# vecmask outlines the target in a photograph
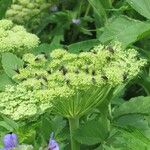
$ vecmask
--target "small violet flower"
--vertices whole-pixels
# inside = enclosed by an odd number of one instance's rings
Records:
[[[54,133],[51,133],[50,140],[49,141],[48,150],[59,150],[59,146],[58,143],[54,140],[53,135],[54,137]]]
[[[8,133],[10,134],[6,134],[3,139],[4,147],[5,148],[1,149],[0,150],[12,150],[10,149],[15,148],[18,144],[18,140],[17,135],[13,133]]]
[[[72,19],[72,23],[78,25],[82,22],[81,21],[80,19],[74,19],[76,18]]]
[[[57,12],[58,11],[58,7],[55,5],[53,6],[49,9],[53,12]]]

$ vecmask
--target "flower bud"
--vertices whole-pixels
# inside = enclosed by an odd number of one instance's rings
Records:
[[[15,148],[16,147],[18,143],[18,139],[16,134],[12,133],[8,133],[10,134],[6,134],[3,139],[4,145],[4,146],[6,149],[9,148],[7,149],[11,148]]]

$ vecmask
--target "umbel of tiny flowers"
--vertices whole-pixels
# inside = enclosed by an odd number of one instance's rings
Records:
[[[89,52],[82,52],[79,54],[70,53],[65,50],[59,49],[53,51],[50,55],[50,60],[42,54],[36,56],[32,54],[27,54],[23,56],[24,64],[23,68],[19,68],[19,73],[17,72],[13,79],[19,83],[11,87],[11,85],[6,87],[5,91],[0,93],[0,100],[1,98],[0,108],[1,112],[0,113],[9,116],[14,120],[25,119],[30,119],[31,117],[40,115],[48,111],[52,111],[52,112],[62,116],[68,118],[69,122],[71,144],[72,150],[80,150],[80,145],[74,140],[73,135],[74,131],[79,127],[79,121],[80,117],[84,115],[94,108],[98,106],[102,103],[107,102],[108,97],[114,92],[115,88],[131,80],[140,73],[140,69],[148,62],[144,59],[139,57],[139,55],[137,51],[133,49],[129,49],[123,50],[119,42],[112,45],[99,45],[95,47]]]
[[[30,51],[34,48],[38,47],[39,42],[39,38],[37,36],[26,31],[26,29],[22,26],[14,24],[11,20],[3,19],[1,20],[0,21],[0,53],[5,52],[10,52],[22,55],[23,54]]]
[[[54,139],[54,133],[52,131],[50,138],[48,148],[48,150],[59,150],[59,145],[58,144]]]
[[[53,2],[50,0],[12,0],[12,3],[10,7],[6,12],[6,13],[5,17],[10,20],[11,20],[15,23],[20,25],[24,25],[30,31],[35,29],[40,25],[41,21],[44,16],[49,14],[49,11],[48,11],[51,5],[53,5]]]
[[[18,140],[17,135],[13,133],[8,133],[10,134],[6,134],[3,139],[4,147],[4,148],[0,150],[10,150],[14,148],[18,145]]]

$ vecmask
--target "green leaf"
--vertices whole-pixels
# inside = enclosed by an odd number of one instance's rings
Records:
[[[109,24],[104,27],[104,30],[101,36],[98,37],[101,42],[103,43],[111,41],[118,41],[122,43],[125,47],[132,43],[137,41],[147,35],[144,33],[150,31],[150,23],[144,22],[143,22],[129,18],[124,16],[120,16],[120,17],[113,19],[109,22]]]
[[[0,127],[2,127],[8,131],[13,131],[13,128],[8,124],[4,121],[0,121]]]
[[[89,145],[94,145],[102,142],[105,136],[106,136],[105,133],[104,131],[103,133],[103,127],[104,127],[103,123],[102,123],[99,121],[90,121],[88,122],[84,125],[79,128],[74,134],[74,137],[79,143]]]
[[[101,22],[99,23],[101,24],[105,24],[105,23],[107,20],[107,15],[105,10],[100,0],[88,0],[91,5],[93,8],[96,16],[100,17],[96,19],[99,19],[95,21]]]
[[[2,116],[4,122],[5,122],[9,125],[15,130],[18,129],[19,126],[18,125],[16,122],[9,118],[4,116]]]
[[[42,43],[44,44],[41,44],[31,52],[35,53],[33,54],[38,54],[44,52],[49,55],[50,52],[55,49],[60,48],[62,47],[59,45],[55,45],[54,43],[52,44]]]
[[[139,97],[133,98],[129,101],[124,103],[114,110],[113,114],[115,119],[116,118],[126,115],[131,114],[138,114],[149,115],[150,113],[150,98],[149,96],[145,97],[141,96]]]
[[[13,80],[12,82],[11,77],[10,79],[6,73],[2,73],[0,76],[0,91],[3,91],[4,90],[6,85],[13,85]]]
[[[74,53],[78,53],[82,50],[83,51],[88,51],[89,50],[94,46],[100,43],[99,42],[97,39],[90,39],[92,40],[88,40],[84,41],[69,45],[68,47],[69,51]]]
[[[149,19],[150,19],[150,1],[148,0],[127,0],[127,1],[132,8],[134,9],[143,16]]]
[[[50,133],[54,132],[55,133],[55,137],[57,140],[61,140],[59,136],[60,133],[62,135],[63,134],[62,131],[65,127],[66,123],[65,119],[64,121],[62,117],[57,117],[57,116],[52,119],[48,117],[50,116],[45,117],[47,116],[44,116],[42,119],[42,123],[41,127],[42,135],[44,139],[45,140],[49,139],[50,135]]]
[[[0,0],[0,19],[2,19],[5,15],[5,13],[10,5],[11,5],[12,1],[13,0]]]
[[[15,55],[11,53],[3,53],[2,56],[2,65],[6,74],[10,77],[12,78],[16,73],[16,71],[14,70],[21,68],[23,65],[23,61]]]
[[[134,127],[140,130],[143,134],[149,138],[150,138],[150,127],[148,123],[148,120],[144,119],[146,118],[145,116],[134,114],[136,115],[132,115],[128,114],[130,115],[123,116],[116,120],[115,124],[116,124],[123,127],[130,126]]]
[[[149,145],[150,143],[150,139],[145,136],[140,130],[132,126],[129,126],[125,128],[119,127],[119,131],[120,129],[122,133],[123,132],[124,135],[132,136],[134,138],[138,140],[139,140],[145,144]]]
[[[109,140],[110,141],[106,142],[115,148],[121,148],[121,150],[149,150],[150,147],[149,146],[150,142],[148,138],[147,137],[143,135],[141,131],[135,128],[130,126],[123,128],[119,126],[115,126],[117,127],[116,130],[118,134],[113,135]]]

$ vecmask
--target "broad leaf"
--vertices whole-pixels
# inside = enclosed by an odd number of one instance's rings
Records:
[[[119,127],[119,125],[116,129],[116,130],[118,134],[116,134],[110,138],[109,142],[108,140],[108,144],[109,144],[115,148],[121,148],[121,150],[149,150],[150,146],[149,147],[150,142],[149,144],[150,140],[147,137],[143,135],[141,131],[135,128],[130,126],[125,128]]]
[[[116,120],[115,124],[116,124],[123,127],[128,126],[136,127],[138,129],[146,136],[150,138],[150,127],[148,123],[148,119],[147,121],[144,116],[140,115],[132,115],[128,114],[130,115],[123,116]]]
[[[116,118],[126,115],[131,114],[142,114],[149,115],[150,113],[150,98],[149,96],[145,97],[141,96],[141,97],[132,98],[130,101],[126,102],[121,105],[119,106],[121,107],[116,108],[113,113],[115,119]]]
[[[6,12],[8,7],[11,5],[12,1],[13,0],[0,0],[0,19],[1,19],[5,16],[5,12]]]
[[[84,41],[69,45],[68,47],[69,51],[75,53],[79,53],[81,51],[88,51],[89,50],[94,46],[100,43],[99,42],[97,39],[90,39],[92,40],[88,40]]]
[[[140,130],[132,126],[129,126],[125,128],[120,128],[119,126],[119,130],[125,135],[133,137],[138,140],[142,142],[144,143],[142,144],[146,144],[149,145],[150,143],[150,139],[143,134]]]
[[[74,137],[78,142],[84,144],[88,145],[92,145],[100,143],[105,139],[103,138],[107,136],[103,129],[104,126],[103,125],[100,121],[90,121],[88,122],[84,125],[82,126],[75,132]]]
[[[3,53],[2,56],[2,65],[4,69],[4,70],[9,77],[13,77],[17,72],[17,69],[21,68],[23,65],[23,61],[15,55],[11,53]]]
[[[99,40],[104,43],[106,42],[113,41],[120,41],[125,47],[132,43],[137,41],[147,35],[144,33],[146,33],[150,31],[150,23],[138,21],[139,20],[135,20],[122,16],[119,17],[114,19],[112,19],[109,23],[109,24],[104,27],[104,31],[102,35],[100,37],[99,35]]]
[[[132,7],[143,16],[149,19],[150,19],[150,0],[127,0],[127,1],[130,5]]]

